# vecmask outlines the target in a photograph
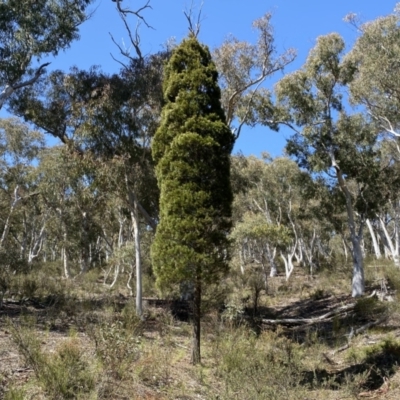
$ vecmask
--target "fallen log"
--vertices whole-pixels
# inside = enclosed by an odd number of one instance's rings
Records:
[[[355,308],[355,303],[351,303],[337,308],[322,315],[317,317],[309,318],[294,318],[272,319],[262,319],[261,322],[265,324],[276,325],[280,325],[291,324],[295,325],[308,324],[312,324],[317,323],[331,319],[331,318],[340,314],[351,310]]]

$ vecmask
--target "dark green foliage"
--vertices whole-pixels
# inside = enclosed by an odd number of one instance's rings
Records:
[[[94,0],[2,0],[0,4],[0,89],[7,88],[2,94],[2,101],[8,97],[7,90],[12,88],[11,93],[15,90],[28,85],[30,79],[36,80],[41,73],[43,69],[35,67],[35,61],[40,60],[43,56],[52,55],[57,55],[59,51],[68,47],[72,41],[79,37],[78,28],[88,18],[85,12],[86,8]]]
[[[185,281],[215,282],[227,269],[227,234],[231,226],[231,211],[232,193],[230,185],[230,155],[234,141],[233,136],[225,121],[225,117],[220,102],[220,90],[217,83],[218,75],[208,49],[200,44],[193,36],[184,41],[174,52],[165,70],[164,93],[166,103],[163,109],[161,124],[154,138],[152,146],[153,156],[156,163],[156,174],[161,192],[160,207],[160,220],[152,250],[153,263],[159,286],[163,288]]]

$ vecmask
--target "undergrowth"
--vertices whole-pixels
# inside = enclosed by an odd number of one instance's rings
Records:
[[[398,312],[397,306],[382,302],[375,297],[354,300],[354,309],[344,314],[335,315],[322,326],[267,328],[262,325],[261,318],[279,318],[279,306],[292,304],[295,315],[303,309],[312,312],[314,307],[337,301],[336,308],[342,305],[339,286],[349,277],[345,275],[336,277],[337,285],[332,287],[335,277],[325,271],[321,277],[271,281],[271,289],[255,301],[250,292],[232,289],[225,298],[224,308],[210,307],[203,320],[202,364],[195,367],[190,365],[191,328],[190,321],[178,321],[167,308],[147,307],[144,320],[136,316],[135,303],[120,286],[110,291],[97,281],[94,272],[70,282],[57,279],[44,279],[45,270],[36,274],[22,273],[9,277],[7,289],[23,306],[22,314],[9,319],[6,328],[9,332],[14,352],[17,351],[23,364],[32,371],[26,382],[9,375],[0,376],[0,397],[9,400],[17,400],[37,397],[43,399],[162,399],[277,400],[358,398],[360,392],[377,390],[382,384],[396,375],[400,361],[400,342],[391,332],[394,328],[389,325],[380,325],[350,340],[350,333],[358,327],[383,318],[394,320]],[[398,271],[374,268],[368,272],[369,287],[374,288],[384,279],[387,286],[398,288]],[[337,349],[347,343],[349,348],[337,353]],[[222,299],[214,295],[214,302],[219,305]]]

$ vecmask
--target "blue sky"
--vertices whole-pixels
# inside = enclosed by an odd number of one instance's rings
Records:
[[[229,33],[241,40],[255,42],[256,34],[251,27],[252,21],[269,12],[273,13],[272,23],[274,27],[276,44],[278,52],[291,47],[297,49],[298,57],[284,72],[296,70],[302,66],[310,49],[314,46],[316,37],[333,32],[338,32],[344,37],[349,49],[358,35],[351,25],[343,21],[344,16],[350,12],[357,13],[363,21],[368,21],[392,12],[397,1],[383,0],[338,0],[334,1],[312,0],[203,0],[200,39],[212,49],[220,45]],[[93,65],[99,65],[104,72],[118,72],[120,66],[112,58],[110,53],[117,57],[119,52],[110,37],[110,32],[118,43],[129,43],[128,36],[118,15],[115,4],[110,0],[98,0],[91,7],[95,14],[81,28],[81,39],[73,43],[70,49],[58,55],[49,68],[68,70],[73,64],[81,68],[88,68]],[[152,9],[145,10],[143,14],[148,22],[155,29],[148,29],[144,24],[140,26],[141,48],[145,54],[159,51],[168,39],[173,38],[178,42],[188,34],[188,25],[183,13],[191,4],[191,0],[151,0]],[[240,150],[246,155],[253,154],[258,156],[265,150],[273,156],[281,156],[286,138],[290,135],[290,131],[273,132],[266,128],[244,129],[234,148],[234,153]],[[135,9],[144,4],[146,0],[123,0],[121,6]],[[270,88],[283,74],[278,74],[265,83]],[[131,22],[134,28],[136,22],[133,18]],[[193,1],[199,5],[201,0]]]

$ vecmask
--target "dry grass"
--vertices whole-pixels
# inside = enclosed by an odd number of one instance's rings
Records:
[[[253,313],[251,296],[244,298],[234,292],[230,299],[232,306],[223,313],[211,309],[203,320],[202,364],[194,367],[190,363],[191,328],[188,323],[175,319],[167,308],[150,305],[146,312],[146,320],[142,321],[136,317],[133,303],[121,287],[111,292],[98,282],[94,272],[74,282],[47,279],[45,284],[39,284],[40,274],[16,276],[8,284],[11,288],[0,311],[0,397],[9,400],[34,399],[215,399],[266,400],[323,399],[400,398],[400,373],[397,368],[400,361],[400,315],[396,304],[382,303],[374,299],[360,299],[353,311],[318,324],[296,326],[266,327],[261,322],[261,318],[299,318],[316,316],[354,300],[349,297],[349,281],[347,273],[337,272],[322,274],[312,279],[304,275],[293,276],[287,283],[283,277],[271,279],[268,295],[261,296],[257,315]],[[387,265],[380,267],[373,265],[367,271],[368,292],[384,285],[400,290],[400,272]],[[383,315],[387,315],[385,322],[354,337],[346,349],[347,336],[352,330]]]

